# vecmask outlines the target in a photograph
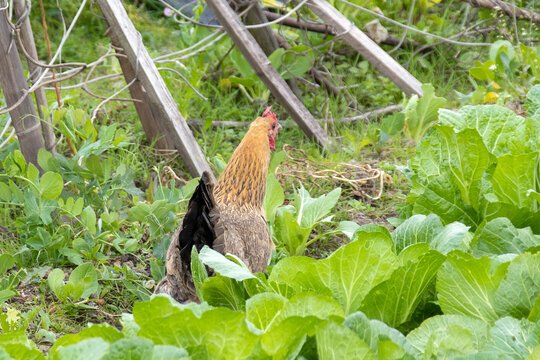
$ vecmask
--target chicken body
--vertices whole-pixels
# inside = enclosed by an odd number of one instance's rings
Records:
[[[263,207],[263,203],[266,191],[266,182],[271,149],[275,149],[275,140],[278,130],[278,124],[275,116],[268,108],[263,115],[255,120],[232,156],[214,188],[207,173],[203,175],[191,199],[183,222],[173,235],[167,254],[166,269],[166,276],[158,285],[155,293],[167,293],[180,302],[198,301],[190,270],[190,255],[193,245],[199,250],[206,245],[223,254],[231,253],[243,260],[252,272],[261,272],[265,270],[273,248]]]

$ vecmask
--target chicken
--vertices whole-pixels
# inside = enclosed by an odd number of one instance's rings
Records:
[[[252,272],[263,272],[266,268],[274,246],[270,237],[263,206],[266,189],[266,182],[271,150],[275,150],[275,141],[279,127],[276,115],[268,108],[250,126],[248,131],[228,162],[223,172],[214,186],[208,173],[203,174],[195,191],[189,202],[187,211],[182,223],[173,235],[167,252],[166,265],[166,276],[158,285],[155,292],[168,294],[180,302],[198,301],[191,273],[191,252],[194,245],[199,251],[205,244],[223,254],[231,253],[242,259]]]

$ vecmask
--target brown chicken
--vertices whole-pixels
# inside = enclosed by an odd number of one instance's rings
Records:
[[[190,269],[192,247],[196,246],[199,251],[205,244],[223,254],[231,253],[242,259],[252,272],[261,272],[265,270],[274,246],[271,240],[263,207],[263,203],[266,191],[266,182],[271,150],[275,150],[275,142],[279,126],[276,116],[268,107],[263,114],[254,121],[224,169],[215,186],[211,182],[209,174],[204,172],[198,186],[189,202],[187,211],[181,225],[174,233],[167,252],[166,267],[166,276],[157,286],[155,293],[167,293],[180,302],[198,301]]]

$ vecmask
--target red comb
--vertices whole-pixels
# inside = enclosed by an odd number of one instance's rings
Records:
[[[263,111],[262,117],[271,117],[276,120],[277,120],[275,113],[273,113],[269,110],[271,110],[272,106],[268,106],[264,112]]]

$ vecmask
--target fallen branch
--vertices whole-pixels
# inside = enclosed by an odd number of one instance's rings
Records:
[[[377,109],[352,117],[344,118],[337,121],[342,122],[356,122],[360,120],[366,120],[370,119],[391,113],[402,110],[403,106],[400,104],[392,105]]]
[[[322,23],[311,22],[296,18],[288,17],[280,21],[280,24],[299,29],[320,33],[331,35],[335,35],[335,31],[329,25]],[[282,17],[283,15],[276,13],[268,11],[264,11],[266,18],[270,21],[276,20]]]
[[[530,10],[522,9],[516,6],[500,0],[462,0],[476,7],[480,7],[489,9],[499,11],[499,10],[507,16],[521,20],[526,20],[531,21],[537,24],[540,24],[540,14],[534,12]]]
[[[336,33],[332,27],[326,24],[322,23],[311,22],[300,19],[288,17],[279,22],[280,24],[294,28],[329,35],[336,35]],[[387,33],[385,38],[380,39],[376,39],[370,31],[367,31],[367,34],[373,41],[387,45],[396,46],[400,42],[399,38]],[[274,12],[266,11],[264,12],[269,22],[278,19],[283,15]],[[413,41],[405,39],[403,42],[403,46],[413,48],[423,46],[423,44]]]
[[[364,113],[356,116],[344,118],[335,121],[342,123],[347,123],[356,122],[362,120],[368,120],[391,113],[402,110],[402,104],[397,104],[384,107],[370,111]],[[216,127],[246,127],[250,125],[249,121],[244,122],[242,121],[212,121],[211,126]],[[187,124],[192,127],[197,128],[203,127],[205,124],[205,120],[200,120],[192,119],[187,121]],[[290,122],[286,122],[281,124],[282,127],[291,127],[296,126]]]

